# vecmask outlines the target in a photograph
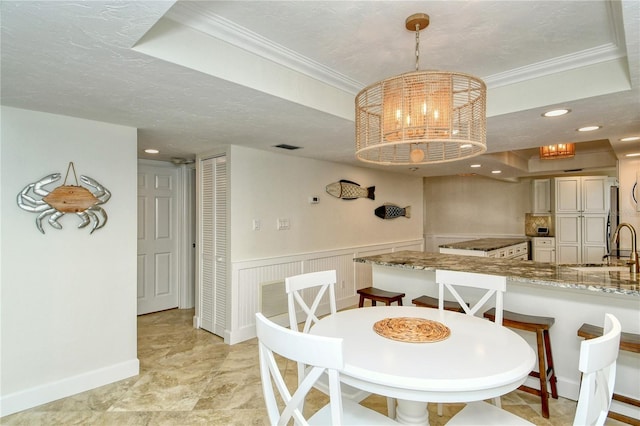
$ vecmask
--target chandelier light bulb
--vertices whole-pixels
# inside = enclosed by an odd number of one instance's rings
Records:
[[[418,148],[415,148],[411,150],[410,154],[410,158],[411,162],[416,163],[422,162],[425,156],[425,154],[423,150]]]

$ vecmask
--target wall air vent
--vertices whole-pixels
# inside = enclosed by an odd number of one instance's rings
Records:
[[[289,150],[293,150],[300,149],[301,147],[285,144],[278,144],[280,145],[276,145],[273,147]]]

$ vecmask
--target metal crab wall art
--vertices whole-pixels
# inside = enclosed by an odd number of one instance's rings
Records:
[[[68,213],[75,213],[80,217],[81,221],[77,228],[85,228],[89,223],[93,224],[90,234],[104,226],[108,219],[107,214],[101,206],[110,199],[111,193],[97,181],[87,176],[81,175],[79,180],[84,184],[94,189],[94,193],[83,186],[62,184],[50,192],[43,187],[57,181],[61,178],[61,173],[55,173],[46,176],[36,182],[28,184],[17,196],[18,207],[30,212],[39,213],[35,220],[37,228],[44,234],[42,223],[43,219],[48,217],[48,222],[53,228],[62,229],[62,225],[57,221],[64,215]]]

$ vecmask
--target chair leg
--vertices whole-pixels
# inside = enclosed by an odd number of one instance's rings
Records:
[[[549,377],[549,381],[551,386],[551,394],[554,399],[558,399],[557,386],[557,379],[555,373],[555,369],[552,355],[550,339],[549,334],[549,330],[544,330],[543,334],[544,338],[545,351],[546,355],[547,363],[547,369]]]
[[[360,295],[359,304],[359,308],[363,307],[364,303],[364,296],[362,295]]]
[[[401,297],[397,302],[398,302],[398,306],[403,306],[402,299]]]
[[[539,373],[540,391],[542,410],[542,414],[544,418],[549,418],[549,408],[547,384],[547,380],[545,360],[545,353],[546,353],[544,345],[543,330],[539,328],[536,332],[537,338],[537,349],[539,369]]]
[[[499,397],[495,397],[494,399],[493,397],[493,402],[496,407],[501,408],[502,408],[501,403],[501,398]]]
[[[395,420],[396,416],[396,400],[395,398],[387,397],[388,417]]]

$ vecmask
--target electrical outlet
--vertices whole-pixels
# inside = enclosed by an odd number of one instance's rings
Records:
[[[252,226],[253,230],[256,231],[260,230],[261,224],[259,219],[253,219]]]

